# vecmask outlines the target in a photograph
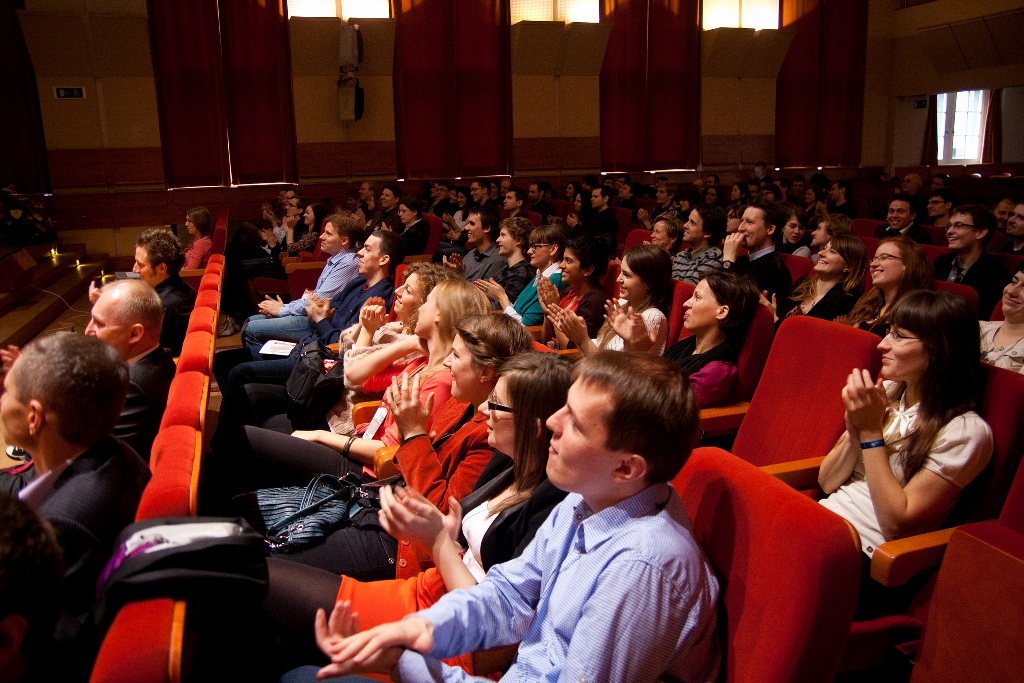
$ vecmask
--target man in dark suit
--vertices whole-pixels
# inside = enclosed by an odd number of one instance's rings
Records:
[[[886,217],[887,225],[880,225],[875,231],[873,236],[879,239],[892,236],[902,235],[918,243],[931,245],[933,243],[930,235],[927,230],[914,223],[917,215],[913,208],[913,198],[908,195],[896,194],[890,201]]]
[[[550,184],[541,180],[540,182],[532,183],[528,186],[528,198],[530,203],[527,210],[539,214],[543,223],[549,222],[549,218],[555,214],[555,210],[554,206],[548,199],[551,189]]]
[[[0,472],[0,492],[15,494],[53,525],[64,556],[65,580],[61,596],[61,615],[56,634],[59,641],[73,640],[95,600],[97,579],[112,550],[117,535],[132,521],[151,471],[141,457],[112,435],[127,393],[129,369],[111,346],[96,339],[69,332],[60,332],[40,337],[25,347],[4,379],[4,392],[0,400],[0,422],[6,442],[26,450],[32,457],[32,464],[19,473]]]
[[[125,404],[114,430],[114,435],[127,443],[141,456],[147,460],[165,408],[169,389],[176,367],[170,352],[160,345],[162,310],[160,299],[152,288],[140,281],[114,281],[103,287],[91,313],[91,319],[84,333],[108,343],[129,366],[130,383]]]
[[[599,239],[608,247],[610,253],[614,253],[618,240],[619,225],[616,217],[610,206],[611,202],[611,189],[605,185],[591,189],[591,214],[576,225],[570,224],[572,230],[571,237],[582,236]]]
[[[774,202],[756,198],[745,210],[737,232],[726,236],[723,248],[723,267],[752,278],[761,292],[770,300],[774,298],[780,302],[789,292],[792,282],[791,274],[776,249],[774,239],[788,219],[787,213]],[[740,247],[747,249],[748,253],[738,257]]]
[[[180,354],[188,323],[197,295],[195,290],[178,275],[184,263],[184,255],[180,242],[171,232],[161,229],[151,229],[144,232],[137,238],[133,271],[156,290],[163,307],[163,320],[160,341],[162,346],[166,347],[175,355]],[[95,303],[95,289],[90,289],[90,300]]]
[[[1011,281],[1011,275],[1000,262],[986,251],[985,247],[997,224],[994,214],[985,207],[977,204],[966,204],[957,208],[952,216],[946,233],[951,253],[942,254],[936,258],[933,265],[936,279],[970,286],[977,292],[979,299],[979,317],[983,320],[988,320],[1001,297],[1003,288]]]

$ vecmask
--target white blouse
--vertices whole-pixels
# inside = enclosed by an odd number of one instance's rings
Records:
[[[994,339],[1004,321],[980,321],[981,358],[983,362],[1019,373],[1024,373],[1024,338],[1007,346],[995,347]]]

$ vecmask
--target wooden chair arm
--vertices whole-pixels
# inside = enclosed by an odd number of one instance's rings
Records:
[[[326,261],[307,261],[305,262],[288,262],[285,266],[286,275],[298,270],[313,270],[311,269],[322,270],[325,266]]]
[[[396,454],[400,447],[396,445],[382,447],[376,450],[373,457],[373,467],[377,478],[382,479],[402,474],[394,462]]]
[[[425,254],[423,255],[410,255],[406,256],[403,262],[407,264],[418,262],[430,262],[434,256],[431,254]]]
[[[353,425],[357,425],[367,423],[371,421],[374,414],[380,405],[381,401],[370,401],[356,404],[352,406],[351,415],[352,415]]]
[[[948,528],[887,542],[876,548],[871,561],[871,577],[883,585],[889,587],[902,585],[917,574],[939,566],[950,538],[957,527]]]
[[[716,436],[724,434],[733,433],[737,431],[749,407],[749,402],[742,402],[730,405],[701,409],[700,414],[701,428],[706,436]]]
[[[181,269],[179,272],[179,276],[183,278],[192,277],[201,277],[205,275],[205,268],[196,268],[194,269]]]
[[[525,328],[531,335],[534,341],[542,342],[543,332],[544,325],[539,325],[535,326],[525,326]]]
[[[284,252],[282,252],[280,258],[281,263],[287,268],[288,264],[298,263],[301,261],[301,257],[297,256],[289,256]]]
[[[798,490],[816,489],[818,485],[818,472],[824,457],[816,457],[784,463],[762,466],[762,470],[775,477],[791,487]]]
[[[578,360],[581,356],[580,352],[578,348],[571,349],[561,349],[556,351],[559,355],[568,356],[572,361]]]
[[[339,351],[339,347],[340,349],[339,343],[335,342],[327,345],[328,349],[335,353],[336,355]]]

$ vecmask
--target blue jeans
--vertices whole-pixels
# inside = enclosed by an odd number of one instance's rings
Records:
[[[320,668],[316,666],[304,666],[292,670],[284,674],[280,679],[280,683],[318,683],[316,673]],[[337,683],[373,683],[374,679],[364,677],[350,674],[339,678],[328,679]]]
[[[257,314],[248,318],[245,322],[242,329],[242,337],[243,343],[251,352],[254,358],[259,358],[259,350],[267,341],[274,340],[297,342],[310,334],[308,318],[303,316],[268,317],[261,314]]]

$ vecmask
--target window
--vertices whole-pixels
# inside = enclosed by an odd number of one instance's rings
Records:
[[[510,7],[512,24],[522,21],[552,21],[590,23],[599,23],[599,5],[598,0],[511,0]]]
[[[390,18],[390,0],[289,0],[288,5],[289,17],[301,16],[306,17],[340,17],[346,20],[352,17],[357,18]]]
[[[989,91],[973,90],[937,94],[936,120],[937,142],[937,159],[939,163],[947,165],[980,163],[984,136],[984,124],[987,113]]]
[[[720,27],[732,27],[762,29],[779,29],[779,0],[702,0],[702,26],[705,31]]]

